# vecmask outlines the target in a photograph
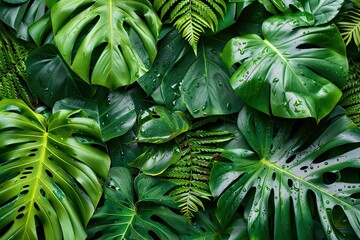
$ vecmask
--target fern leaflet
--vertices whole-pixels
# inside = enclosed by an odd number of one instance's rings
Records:
[[[339,22],[337,24],[339,28],[344,41],[347,46],[353,39],[358,48],[360,51],[360,7],[357,7],[348,11],[347,11],[343,14],[344,18]]]
[[[200,38],[200,34],[205,32],[205,29],[211,29],[212,31],[216,31],[218,24],[218,16],[223,18],[226,10],[226,4],[224,0],[154,0],[153,5],[158,12],[160,12],[160,16],[164,21],[166,23],[171,23],[182,35],[189,43],[192,47],[196,55],[197,52],[197,44]]]
[[[26,84],[26,70],[25,61],[31,49],[24,43],[16,38],[12,36],[9,30],[6,26],[0,23],[0,99],[9,98],[14,99],[18,98],[23,99],[29,106],[33,106],[30,99],[30,94],[25,90]]]
[[[360,127],[360,62],[350,61],[349,62],[349,74],[347,83],[342,90],[343,91],[343,95],[339,103],[345,110],[347,115],[351,118],[356,125]]]
[[[177,185],[169,194],[174,196],[184,217],[190,221],[194,217],[193,213],[199,211],[199,208],[205,209],[204,208],[203,200],[210,200],[211,196],[208,184],[212,161],[217,156],[224,150],[217,147],[215,143],[226,142],[233,138],[233,132],[227,131],[205,131],[200,130],[193,132],[187,132],[179,138],[179,144],[181,148],[181,159],[167,169],[161,176],[166,178]]]

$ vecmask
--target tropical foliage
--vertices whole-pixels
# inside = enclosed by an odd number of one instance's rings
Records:
[[[336,0],[136,0],[0,0],[0,239],[273,239],[360,239],[360,144],[359,1]]]

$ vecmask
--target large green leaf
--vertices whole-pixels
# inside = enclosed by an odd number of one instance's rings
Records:
[[[190,48],[187,48],[185,43],[177,32],[173,31],[166,35],[160,44],[158,56],[155,61],[154,66],[150,72],[144,76],[140,83],[148,93],[152,93],[153,98],[159,103],[164,103],[169,109],[182,110],[188,109],[195,118],[211,115],[227,114],[236,112],[240,109],[241,105],[239,98],[229,84],[229,75],[224,65],[221,60],[220,53],[228,39],[224,40],[221,34],[210,37],[205,37],[200,42],[197,56],[194,55]]]
[[[271,118],[249,107],[245,107],[239,114],[238,125],[241,132],[251,148],[247,149],[240,147],[226,151],[221,155],[230,161],[219,161],[214,164],[210,181],[210,187],[214,197],[219,197],[217,215],[221,224],[227,224],[241,204],[250,206],[250,210],[247,218],[249,235],[251,239],[314,239],[316,230],[315,221],[319,221],[328,239],[346,239],[336,226],[333,219],[334,208],[340,207],[359,238],[360,236],[360,211],[359,204],[360,182],[358,176],[360,168],[360,130],[345,115],[342,109],[337,108],[325,119],[317,125],[312,119],[294,121],[290,120]]]
[[[58,101],[54,106],[53,111],[56,111],[60,109],[65,109],[70,110],[81,109],[86,112],[88,116],[96,120],[100,126],[102,137],[104,142],[124,134],[132,128],[136,121],[137,114],[136,114],[133,100],[129,93],[117,90],[110,93],[102,88],[93,99],[77,98],[68,98]]]
[[[0,0],[0,20],[1,20],[16,31],[17,37],[25,40],[29,40],[28,27],[39,19],[45,14],[46,6],[43,0]]]
[[[142,174],[138,176],[133,180],[128,169],[119,167],[110,169],[109,178],[105,187],[105,202],[103,206],[98,208],[91,221],[88,228],[90,239],[157,239],[168,240],[177,239],[178,234],[185,231],[186,221],[183,217],[172,212],[167,206],[174,206],[173,198],[165,195],[167,191],[173,187],[172,183],[163,180],[159,178],[150,177]]]
[[[100,178],[106,178],[110,165],[110,160],[107,154],[103,152],[104,146],[100,141],[101,137],[99,128],[95,121],[86,117],[82,111],[59,111],[55,113],[48,119],[39,114],[34,113],[25,103],[19,100],[1,100],[0,105],[0,129],[1,133],[0,138],[0,230],[2,239],[40,239],[43,235],[48,239],[84,239],[86,235],[85,228],[97,205],[102,193]]]
[[[26,70],[28,74],[27,83],[32,92],[44,103],[48,106],[53,106],[55,102],[64,98],[78,96],[90,97],[95,93],[96,87],[90,85],[81,80],[75,73],[71,71],[59,54],[55,46],[50,44],[42,46],[31,52],[26,61]]]
[[[141,142],[156,143],[161,143],[166,142],[187,131],[191,129],[191,123],[187,117],[183,112],[178,111],[172,112],[162,106],[154,106],[144,111],[139,117],[139,126],[137,132],[137,141]]]
[[[236,62],[241,64],[230,79],[232,86],[244,102],[265,113],[288,118],[300,118],[313,117],[319,121],[332,110],[342,94],[339,88],[345,83],[348,70],[348,65],[346,57],[345,46],[337,29],[334,25],[315,27],[307,27],[312,24],[307,13],[301,13],[288,15],[271,17],[262,24],[263,39],[254,34],[234,38],[228,42],[223,51],[222,57],[229,70]]]
[[[78,75],[88,83],[106,86],[112,90],[122,86],[129,85],[135,81],[147,71],[155,57],[157,50],[156,45],[159,32],[161,27],[161,23],[155,11],[149,1],[145,0],[95,0],[60,0],[51,7],[51,16],[53,29],[55,36],[55,42],[65,60]]]

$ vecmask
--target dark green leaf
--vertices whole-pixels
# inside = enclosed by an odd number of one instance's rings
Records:
[[[229,83],[229,76],[220,57],[220,53],[227,40],[223,41],[218,35],[203,38],[199,45],[198,55],[194,56],[193,52],[186,45],[179,35],[172,31],[164,37],[159,47],[160,51],[152,69],[149,73],[144,76],[140,83],[147,93],[153,93],[152,96],[157,103],[164,104],[170,109],[183,111],[187,108],[194,117],[201,117],[209,115],[216,115],[233,113],[238,111],[242,104]]]
[[[114,91],[109,93],[106,91],[100,91],[96,97],[92,99],[69,98],[58,101],[54,106],[53,111],[57,111],[59,109],[83,109],[88,115],[88,116],[96,120],[100,125],[102,136],[104,142],[108,140],[122,135],[129,131],[135,123],[137,115],[136,115],[134,103],[130,94],[119,91]]]
[[[174,203],[172,198],[165,195],[167,191],[173,187],[172,183],[160,179],[147,176],[142,174],[136,177],[133,185],[133,181],[129,171],[125,168],[118,167],[110,170],[109,178],[105,188],[105,204],[97,210],[89,224],[88,231],[90,239],[152,239],[155,235],[157,239],[171,240],[176,238],[180,233],[185,231],[186,222],[183,217],[172,212],[167,206],[173,206]]]
[[[194,240],[221,240],[225,239],[230,240],[245,240],[249,239],[247,231],[247,224],[244,219],[243,219],[238,216],[232,220],[231,224],[225,228],[221,227],[215,215],[214,210],[210,207],[211,208],[204,212],[197,212],[195,215],[196,220],[187,230],[186,234],[179,239]]]
[[[29,87],[36,96],[44,103],[48,106],[53,106],[55,102],[66,97],[79,96],[89,97],[94,94],[96,88],[84,82],[74,73],[69,69],[64,61],[59,54],[55,46],[50,44],[42,46],[30,53],[26,61],[26,64],[28,76],[27,80]]]
[[[182,112],[178,111],[172,112],[164,107],[160,106],[153,106],[145,111],[139,117],[139,125],[137,135],[137,141],[141,142],[156,143],[162,143],[166,142],[187,131],[191,129],[191,124],[186,115]]]
[[[301,13],[289,15],[271,17],[262,24],[263,39],[254,34],[234,38],[225,46],[222,57],[229,70],[236,62],[242,64],[235,72],[231,78],[231,84],[244,102],[265,113],[288,118],[300,118],[313,117],[319,121],[332,110],[342,95],[339,88],[345,84],[348,68],[345,47],[337,28],[333,25],[318,27],[309,27],[309,15]]]
[[[119,137],[109,140],[107,143],[109,149],[109,153],[113,167],[128,167],[128,164],[132,162],[140,155],[141,155],[141,150],[140,145],[136,143],[135,138],[136,140],[136,136],[133,130],[129,130],[127,133]]]
[[[108,155],[102,151],[105,147],[101,140],[100,129],[94,120],[87,118],[83,111],[69,111],[65,110],[56,112],[47,119],[41,115],[33,112],[25,103],[19,100],[1,100],[0,105],[0,132],[0,230],[2,239],[84,239],[86,235],[85,228],[97,205],[102,194],[102,190],[100,178],[106,179],[110,166],[110,160]],[[43,232],[44,236],[37,234]]]
[[[239,114],[238,124],[241,132],[253,150],[244,149],[240,146],[236,149],[224,151],[222,155],[230,161],[219,161],[214,164],[210,181],[210,188],[214,196],[219,197],[217,215],[221,224],[227,225],[241,204],[249,206],[250,210],[247,217],[249,234],[251,239],[295,239],[312,239],[317,235],[315,222],[319,221],[328,239],[344,239],[343,235],[335,224],[333,214],[336,206],[341,208],[356,234],[360,237],[360,212],[359,205],[360,181],[348,181],[346,175],[351,174],[358,174],[360,167],[360,130],[347,118],[342,110],[337,108],[317,125],[312,119],[292,121],[282,119],[272,118],[246,106]],[[350,170],[345,174],[344,169]],[[274,228],[269,228],[272,223]]]
[[[16,31],[17,37],[22,39],[28,41],[29,39],[28,27],[39,19],[45,14],[46,6],[43,0],[24,0],[14,1],[4,0],[0,0],[0,20],[1,20]]]

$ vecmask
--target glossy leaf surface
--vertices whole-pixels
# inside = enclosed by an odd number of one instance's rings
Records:
[[[315,221],[319,221],[328,239],[344,239],[344,235],[337,229],[333,220],[333,212],[336,207],[340,207],[344,212],[350,224],[359,238],[360,235],[360,212],[358,195],[360,187],[360,182],[357,175],[360,168],[360,130],[345,115],[342,109],[337,108],[325,119],[317,125],[312,119],[292,121],[282,119],[272,118],[249,107],[245,107],[239,114],[238,123],[239,129],[250,146],[249,150],[239,147],[222,153],[229,161],[219,161],[214,164],[210,181],[210,187],[214,197],[219,197],[217,215],[221,224],[227,225],[241,204],[248,205],[250,209],[247,219],[250,239],[315,239],[316,229]]]
[[[153,239],[154,235],[158,239],[162,239],[166,240],[177,239],[178,234],[185,231],[186,222],[183,217],[172,212],[167,206],[173,206],[174,203],[172,198],[165,195],[167,191],[173,187],[172,183],[160,179],[147,176],[142,174],[138,176],[133,180],[128,169],[119,167],[110,169],[109,179],[106,184],[105,191],[105,202],[103,206],[98,208],[91,221],[88,228],[90,239],[112,239],[116,238],[123,239]]]
[[[220,53],[226,42],[223,38],[216,36],[205,38],[198,44],[198,53],[196,57],[191,50],[176,31],[172,31],[164,37],[159,46],[159,53],[150,72],[141,79],[140,83],[147,93],[153,93],[152,96],[157,103],[166,105],[170,109],[185,111],[184,110],[188,109],[192,116],[196,118],[211,115],[229,114],[238,111],[241,106],[239,98],[229,84],[229,80],[230,76],[221,60]]]
[[[85,111],[89,116],[97,121],[100,127],[102,136],[104,142],[124,134],[132,128],[136,121],[136,117],[137,117],[133,100],[129,93],[125,93],[120,91],[115,91],[108,93],[107,91],[101,90],[93,99],[69,98],[58,101],[54,106],[53,111],[56,111],[60,109],[66,109],[70,110],[81,109]]]
[[[320,120],[332,110],[340,98],[342,93],[339,88],[344,85],[348,70],[345,47],[337,28],[333,25],[317,27],[309,27],[311,23],[308,14],[301,13],[288,15],[272,17],[263,22],[262,29],[264,39],[254,34],[234,38],[228,42],[223,51],[222,57],[229,70],[236,63],[242,64],[234,73],[230,80],[232,86],[244,102],[265,113],[287,118],[302,118],[311,117]]]
[[[45,14],[46,6],[43,0],[21,0],[17,1],[9,0],[0,0],[0,20],[1,20],[16,31],[16,36],[19,38],[27,41],[30,40],[28,31],[28,27],[38,20]]]
[[[174,138],[182,133],[187,131],[191,129],[191,124],[186,115],[182,112],[178,111],[172,112],[164,107],[160,106],[153,106],[145,111],[139,117],[139,125],[137,135],[137,141],[141,142],[156,143],[163,143],[168,141]]]
[[[59,54],[55,46],[48,44],[38,48],[30,53],[26,61],[26,68],[28,75],[27,82],[32,92],[44,103],[48,106],[53,106],[56,101],[69,97],[78,96],[90,97],[95,93],[96,87],[90,85],[81,80],[76,74],[69,69],[67,65]]]
[[[53,30],[55,34],[55,41],[60,52],[65,60],[78,75],[88,83],[101,85],[113,90],[121,86],[129,85],[135,81],[147,71],[155,57],[157,52],[156,45],[159,32],[161,27],[161,23],[155,11],[149,1],[145,0],[130,0],[126,1],[100,0],[95,1],[91,0],[60,0],[51,7],[51,15]]]
[[[95,121],[86,117],[82,111],[58,111],[46,119],[41,115],[35,113],[20,100],[1,100],[0,105],[0,114],[1,118],[0,127],[1,132],[0,140],[0,230],[2,239],[33,239],[42,238],[37,234],[42,231],[46,239],[84,239],[86,235],[85,228],[102,194],[102,188],[100,184],[100,178],[106,178],[110,167],[110,160],[107,154],[99,149],[104,149],[99,128]]]
[[[165,171],[171,164],[173,164],[179,160],[181,156],[180,151],[180,147],[174,142],[171,141],[164,144],[153,146],[151,146],[147,149],[130,164],[131,167],[136,167],[140,169],[144,174],[154,176],[158,175]]]

